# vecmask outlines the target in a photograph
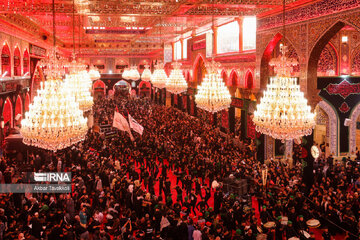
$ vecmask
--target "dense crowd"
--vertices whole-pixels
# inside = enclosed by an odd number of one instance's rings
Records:
[[[92,239],[96,240],[121,239],[167,239],[171,240],[230,239],[290,239],[294,236],[304,240],[309,232],[309,239],[316,239],[306,222],[311,219],[318,219],[323,229],[322,238],[326,240],[339,233],[346,239],[358,239],[360,210],[359,205],[360,181],[359,166],[356,161],[335,162],[332,158],[321,158],[314,163],[314,185],[309,189],[302,181],[302,165],[298,164],[291,166],[272,159],[263,166],[256,158],[254,142],[238,142],[223,134],[217,129],[176,109],[157,105],[146,99],[130,99],[121,97],[116,100],[104,99],[96,102],[93,110],[96,125],[111,124],[116,107],[124,115],[131,114],[145,129],[142,136],[133,132],[135,140],[131,141],[127,132],[118,131],[115,137],[108,138],[97,130],[90,129],[84,142],[70,148],[54,153],[33,150],[29,158],[28,171],[72,171],[73,189],[72,194],[0,194],[0,239]],[[2,182],[26,182],[25,177],[16,170],[14,159],[5,157],[0,161],[0,167]],[[244,191],[238,192],[236,186],[229,188],[227,182],[236,182],[237,178],[246,183]],[[266,167],[267,171],[266,182],[263,173]]]

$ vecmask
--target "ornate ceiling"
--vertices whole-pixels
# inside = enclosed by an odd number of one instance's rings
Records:
[[[216,26],[242,16],[254,16],[262,17],[281,12],[283,0],[213,0],[175,0],[55,0],[56,22],[56,35],[59,46],[70,54],[73,48],[73,10],[75,14],[75,40],[76,52],[83,56],[100,55],[145,56],[160,54],[162,42],[169,42],[180,36],[187,37],[209,29],[212,23],[212,16],[214,16]],[[53,30],[52,13],[52,0],[1,0],[0,5],[0,19],[10,24],[27,30],[36,37],[46,39],[50,44]],[[293,8],[314,1],[308,0],[286,0],[287,8]]]

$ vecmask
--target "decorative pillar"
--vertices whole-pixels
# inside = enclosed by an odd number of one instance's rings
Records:
[[[267,135],[265,135],[265,145],[264,143],[265,147],[264,149],[265,151],[265,160],[267,160],[275,157],[274,146],[275,148],[275,140],[271,137]]]
[[[184,39],[181,38],[180,40],[181,52],[181,59],[184,59],[183,49],[183,45]]]
[[[239,25],[239,52],[242,52],[243,50],[243,18],[241,17],[237,18],[236,19]]]
[[[214,26],[212,27],[213,33],[213,55],[216,55],[217,53],[217,31],[218,27]]]

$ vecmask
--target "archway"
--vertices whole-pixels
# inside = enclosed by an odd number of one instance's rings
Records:
[[[14,52],[14,76],[21,76],[21,56],[20,51],[18,46],[16,46]]]
[[[288,58],[295,59],[299,62],[299,58],[296,50],[291,42],[287,38],[283,38],[282,34],[277,33],[269,43],[266,48],[264,52],[261,60],[260,73],[260,88],[264,89],[269,81],[269,77],[277,75],[273,67],[269,65],[270,60],[277,57],[281,55],[280,48],[281,50],[281,45],[287,46],[287,51],[284,55]],[[292,76],[294,77],[299,76],[300,69],[300,65],[298,64],[292,67]]]
[[[7,133],[12,126],[13,128],[13,112],[12,103],[9,97],[7,98],[6,99],[3,108],[3,112],[4,126],[5,126],[4,131],[5,135],[7,135]]]
[[[320,144],[326,142],[329,146],[328,154],[338,155],[338,119],[337,115],[335,111],[329,104],[324,101],[320,101],[316,107],[315,110],[317,114],[316,121],[316,125],[314,131],[314,142]]]
[[[24,108],[25,106],[25,112],[28,112],[29,110],[30,101],[30,97],[29,93],[26,93],[25,104]]]
[[[205,76],[206,72],[205,62],[203,56],[200,54],[198,54],[197,59],[196,57],[195,64],[193,70],[194,75],[193,76],[194,87],[197,87],[197,85],[200,85],[202,81]]]
[[[317,94],[317,90],[318,64],[321,54],[326,46],[335,35],[339,33],[341,29],[348,25],[354,27],[358,31],[360,30],[351,24],[346,23],[342,21],[338,21],[326,30],[319,38],[316,43],[311,50],[308,61],[307,78],[307,96],[311,96],[315,97]],[[344,71],[340,68],[340,74],[343,74]],[[343,57],[340,55],[339,59]],[[350,58],[348,55],[348,59]]]
[[[1,76],[4,77],[10,77],[11,75],[11,56],[10,49],[7,43],[5,41],[4,43],[1,54]]]
[[[121,80],[114,84],[113,88],[114,94],[115,97],[120,95],[124,95],[129,96],[127,95],[131,93],[131,88],[132,90],[130,83],[127,82],[123,80]]]
[[[151,93],[151,86],[150,82],[142,81],[141,81],[139,85],[139,96],[142,97],[150,97]]]
[[[253,75],[251,71],[249,70],[248,70],[245,75],[245,88],[250,89],[252,89],[254,87],[253,82]]]
[[[329,42],[324,48],[321,53],[319,59],[317,69],[317,75],[320,76],[337,76],[338,74],[338,67],[339,63],[338,58],[338,54],[334,46]]]
[[[99,97],[104,97],[106,94],[106,87],[105,83],[101,80],[97,80],[93,85],[94,97],[95,99]]]
[[[23,71],[24,75],[29,74],[30,74],[29,58],[29,54],[27,48],[24,52],[23,57]]]
[[[16,126],[19,125],[23,116],[23,105],[22,100],[20,96],[21,95],[18,95],[16,100],[15,109],[15,124]]]
[[[353,110],[350,115],[351,123],[350,121],[349,130],[349,152],[352,154],[354,154],[356,150],[356,147],[359,151],[360,147],[360,129],[357,128],[357,122],[360,122],[360,118],[359,120],[360,114],[360,102]]]

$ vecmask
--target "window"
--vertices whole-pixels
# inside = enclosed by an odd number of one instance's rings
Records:
[[[183,42],[182,48],[183,54],[183,59],[187,59],[187,45],[188,39],[184,39]]]
[[[251,50],[256,49],[256,17],[245,17],[243,20],[243,34],[242,32],[243,40],[243,50]]]
[[[181,43],[182,42],[179,41],[175,42],[174,47],[174,60],[180,60],[181,58],[181,51],[182,53]]]
[[[217,34],[217,53],[222,54],[220,53],[237,52],[239,51],[239,26],[237,21],[236,21],[229,23],[222,26],[218,27]]]

